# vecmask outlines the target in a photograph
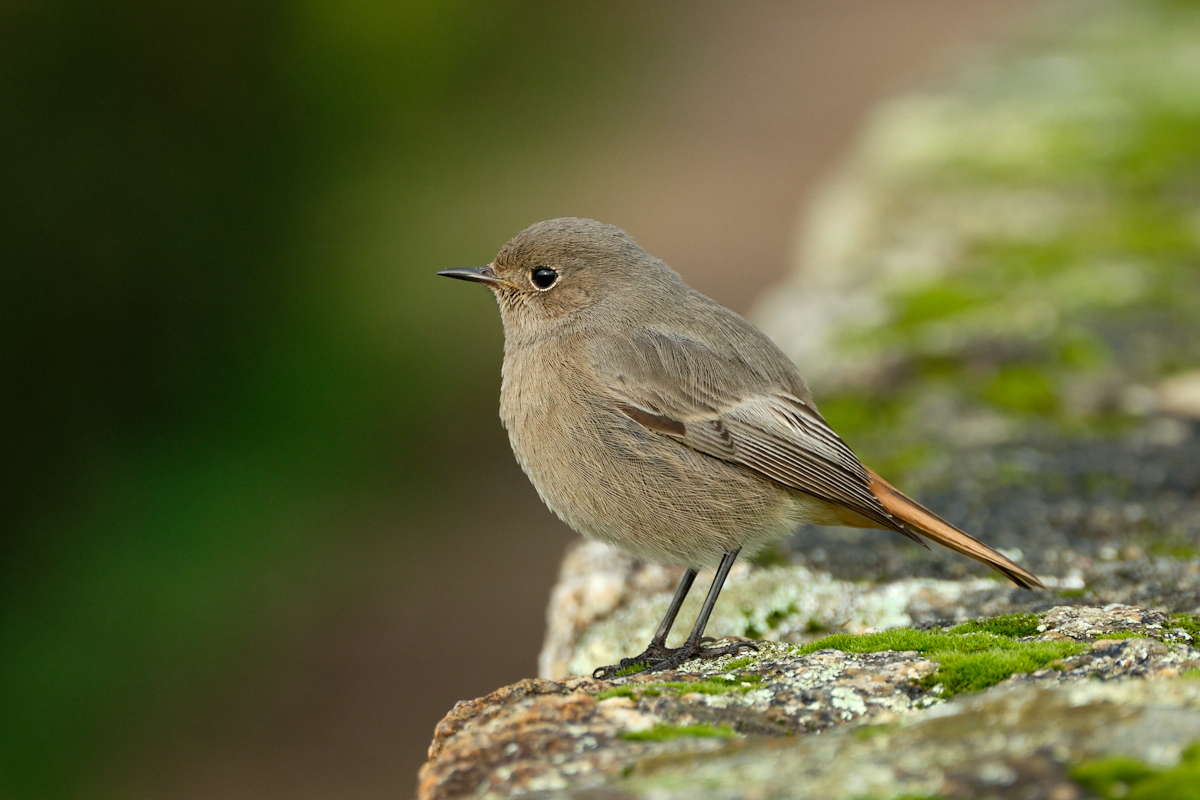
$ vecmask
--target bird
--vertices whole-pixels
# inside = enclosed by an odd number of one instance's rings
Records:
[[[515,457],[544,503],[573,530],[644,560],[687,567],[668,609],[645,651],[594,671],[596,679],[676,668],[687,660],[714,658],[757,647],[749,640],[718,647],[704,630],[729,572],[740,552],[750,555],[808,523],[891,530],[923,544],[925,538],[992,567],[1023,588],[1045,587],[1034,574],[917,503],[863,464],[821,414],[799,369],[770,339],[742,317],[688,286],[677,272],[644,250],[622,229],[588,219],[565,217],[533,224],[509,240],[486,267],[441,269],[437,275],[483,284],[493,291],[505,331],[499,412]],[[668,648],[666,641],[700,568],[716,566],[715,577],[688,638],[679,648]]]

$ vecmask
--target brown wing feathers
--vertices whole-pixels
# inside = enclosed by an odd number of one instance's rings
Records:
[[[751,368],[748,360],[722,355],[701,341],[647,330],[642,338],[622,341],[620,348],[607,349],[596,361],[598,372],[609,377],[607,387],[622,412],[649,430],[664,434],[703,454],[747,468],[772,480],[828,502],[835,517],[847,526],[891,528],[923,544],[920,535],[998,570],[1024,588],[1044,587],[1036,576],[913,501],[865,467],[804,397],[803,381],[795,392],[783,388],[789,382]],[[780,352],[774,372],[795,371]],[[724,369],[711,369],[718,362]]]
[[[1001,572],[1023,588],[1045,588],[1044,584],[1034,575],[1009,559],[950,524],[897,490],[867,467],[871,480],[870,489],[890,515],[914,531],[954,551],[983,563]]]

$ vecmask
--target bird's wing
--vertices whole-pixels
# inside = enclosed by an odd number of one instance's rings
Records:
[[[804,396],[801,382],[794,369],[733,351],[721,352],[696,338],[646,329],[631,338],[599,345],[594,352],[594,364],[604,386],[622,412],[638,423],[699,452],[746,468],[774,481],[858,513],[882,527],[908,534],[889,514],[871,490],[871,477],[864,466]],[[771,371],[791,369],[786,374],[773,375]]]

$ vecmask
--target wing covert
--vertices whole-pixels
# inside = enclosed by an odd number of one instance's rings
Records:
[[[649,330],[621,343],[619,350],[610,346],[597,350],[595,363],[605,388],[625,414],[649,429],[669,437],[703,454],[742,466],[779,483],[850,509],[891,530],[898,527],[870,490],[870,476],[859,460],[814,408],[790,362],[775,368],[787,373],[773,375],[761,365],[736,353],[719,353],[698,339]]]

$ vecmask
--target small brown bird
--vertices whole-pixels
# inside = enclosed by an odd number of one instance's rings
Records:
[[[755,646],[747,641],[714,648],[703,633],[724,581],[740,550],[753,552],[807,523],[888,529],[921,542],[922,536],[999,570],[1022,588],[1043,587],[1036,576],[905,496],[864,465],[822,418],[800,373],[778,347],[743,318],[687,286],[678,274],[638,246],[623,230],[590,220],[565,217],[535,224],[508,241],[488,267],[442,270],[438,275],[483,283],[493,291],[501,312],[505,337],[500,413],[516,458],[548,507],[577,532],[647,560],[688,566],[666,615],[645,652],[594,673],[606,678],[636,666],[652,671],[673,668],[688,659],[715,657]],[[691,633],[682,648],[668,648],[665,641],[700,566],[717,564],[716,576]]]

